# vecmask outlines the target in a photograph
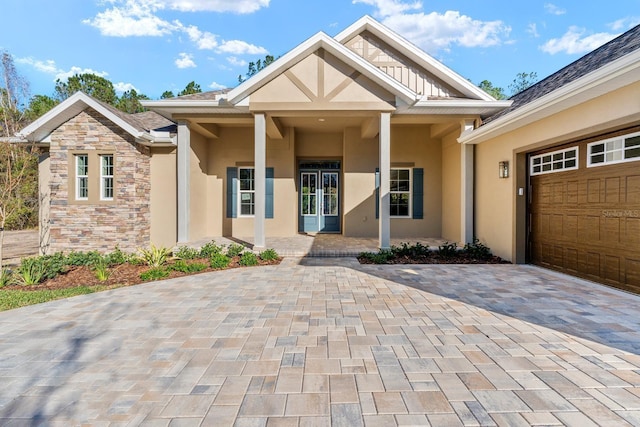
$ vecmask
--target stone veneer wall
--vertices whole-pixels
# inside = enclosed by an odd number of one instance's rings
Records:
[[[95,250],[106,252],[111,251],[117,246],[124,251],[134,251],[139,248],[148,246],[150,237],[150,155],[149,148],[136,143],[132,136],[92,109],[86,109],[54,131],[51,136],[50,151],[50,167],[49,244],[46,253]],[[78,204],[69,199],[69,162],[73,160],[72,150],[90,152],[97,150],[113,151],[115,160],[114,177],[115,201],[110,203]],[[94,163],[89,168],[100,167]]]

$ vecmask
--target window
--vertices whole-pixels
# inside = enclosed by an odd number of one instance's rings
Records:
[[[75,157],[76,183],[76,200],[88,200],[89,193],[88,162],[88,154],[76,154]]]
[[[101,196],[101,200],[113,200],[114,190],[114,158],[112,154],[106,155],[100,155],[101,162],[100,183],[101,188],[100,191]]]
[[[390,169],[390,216],[395,217],[410,217],[411,186],[411,169]]]
[[[530,175],[536,175],[578,169],[578,147],[573,147],[568,149],[555,151],[549,153],[545,153],[540,155],[532,156],[530,162]]]
[[[255,191],[254,168],[239,168],[238,172],[239,178],[239,196],[240,216],[253,216],[255,212]]]
[[[588,145],[588,167],[596,166],[640,160],[640,133],[636,133],[629,135],[623,136],[603,141],[595,142]]]

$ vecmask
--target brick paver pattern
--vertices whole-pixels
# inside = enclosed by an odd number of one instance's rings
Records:
[[[280,266],[234,269],[103,292],[0,313],[0,425],[294,426],[525,425],[640,425],[640,297],[529,266],[496,265],[474,266],[361,266],[353,259],[287,259]]]

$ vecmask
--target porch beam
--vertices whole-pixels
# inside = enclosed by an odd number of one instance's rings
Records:
[[[379,167],[380,171],[379,212],[379,245],[380,249],[390,249],[390,168],[391,164],[390,159],[390,113],[382,112],[380,116],[379,141]]]
[[[379,120],[376,116],[376,118],[369,118],[364,120],[361,126],[361,135],[362,139],[369,139],[374,138],[378,135],[379,131]]]
[[[178,124],[177,159],[177,237],[178,243],[185,243],[189,241],[190,202],[190,156],[191,152],[190,141],[190,130],[188,122],[180,120]]]
[[[474,145],[470,144],[462,144],[461,149],[461,239],[462,243],[472,243],[475,234],[474,227]],[[475,127],[475,119],[461,121],[461,136],[472,131]]]
[[[266,116],[266,133],[270,139],[280,140],[284,138],[284,130],[282,125],[280,121],[276,118],[271,116]]]
[[[255,187],[254,200],[254,249],[261,250],[266,247],[265,230],[266,204],[266,117],[264,113],[256,113],[254,119],[255,125],[254,130],[255,134],[254,139],[254,163],[255,167],[254,172]]]
[[[215,139],[219,138],[219,126],[215,124],[207,123],[190,122],[190,128],[206,137]]]
[[[441,123],[432,125],[430,129],[430,134],[431,138],[440,138],[456,130],[458,124],[455,120],[447,123]]]

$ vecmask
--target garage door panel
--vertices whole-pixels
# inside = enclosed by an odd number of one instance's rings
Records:
[[[607,178],[605,181],[605,202],[609,204],[610,203],[616,203],[616,204],[620,202],[620,177],[614,177],[612,178]]]
[[[636,292],[640,291],[640,259],[631,259],[627,258],[625,261],[625,284],[637,287]]]
[[[608,255],[604,257],[605,262],[604,265],[604,276],[605,280],[610,281],[614,283],[621,283],[621,261],[619,257],[615,256]]]
[[[625,218],[625,231],[623,241],[624,245],[637,248],[640,247],[640,218]]]
[[[578,215],[564,215],[564,225],[563,229],[564,233],[564,236],[567,241],[575,244],[578,240]]]
[[[604,224],[604,234],[603,232],[604,242],[611,247],[617,247],[618,243],[620,243],[620,218],[604,218],[604,221],[600,221]]]
[[[550,233],[554,236],[560,237],[563,236],[563,226],[564,216],[561,214],[554,214],[549,216],[550,224]]]
[[[555,206],[557,206],[563,204],[565,199],[565,191],[564,193],[565,184],[563,183],[555,183],[551,185],[552,192],[551,195],[551,203]]]
[[[583,216],[578,218],[579,242],[584,243],[591,241],[592,242],[598,242],[600,239],[600,217],[592,216]]]
[[[627,204],[640,205],[640,176],[627,176],[626,181],[626,200]]]
[[[565,248],[565,267],[566,271],[572,274],[578,274],[578,251],[574,248]]]
[[[591,204],[595,204],[600,203],[600,187],[601,179],[591,179],[587,181],[587,203]]]
[[[579,197],[578,198],[579,190],[579,182],[574,180],[572,181],[568,181],[567,184],[566,202],[571,205],[575,205],[578,203]]]

